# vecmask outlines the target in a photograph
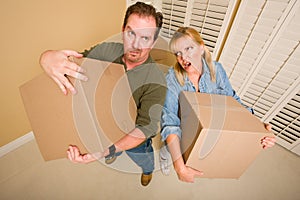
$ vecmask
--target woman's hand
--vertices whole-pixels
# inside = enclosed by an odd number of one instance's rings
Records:
[[[271,137],[267,136],[268,137],[265,137],[261,139],[261,143],[263,147],[263,149],[266,149],[274,146],[276,142],[276,141],[275,137]],[[272,127],[272,125],[267,123],[264,123],[264,125],[266,129],[266,130],[271,131]]]
[[[175,169],[177,173],[178,178],[179,180],[184,182],[193,183],[195,177],[199,177],[203,175],[203,172],[196,170],[185,165],[179,169]]]
[[[83,55],[71,50],[48,50],[50,51],[46,51],[41,55],[40,60],[40,64],[44,70],[56,83],[65,95],[67,94],[67,90],[71,91],[72,94],[75,94],[76,92],[75,88],[65,75],[67,75],[75,78],[80,80],[87,81],[87,76],[83,75],[84,71],[84,69],[79,66],[75,63],[69,60],[68,56],[73,56],[79,58],[81,58]]]

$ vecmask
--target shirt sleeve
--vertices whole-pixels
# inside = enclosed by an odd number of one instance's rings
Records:
[[[179,95],[180,91],[176,86],[176,84],[175,77],[172,77],[169,73],[166,78],[167,84],[167,91],[166,98],[162,112],[161,123],[161,141],[165,141],[170,134],[176,134],[181,140],[182,132],[180,126],[180,119],[178,115],[179,113]]]
[[[158,133],[159,128],[158,128],[161,115],[162,111],[162,108],[164,101],[166,93],[166,89],[165,85],[155,84],[152,84],[154,83],[143,86],[143,87],[147,88],[142,96],[139,102],[140,102],[137,108],[136,128],[140,129],[144,134],[146,138],[150,138],[154,136]]]
[[[85,57],[89,58],[94,59],[105,61],[113,62],[123,54],[123,47],[121,43],[108,43],[104,42],[94,46],[87,50],[85,50],[82,52],[80,53]]]
[[[217,82],[220,82],[217,84],[221,86],[221,89],[216,89],[218,90],[217,93],[220,94],[224,95],[231,96],[235,99],[243,106],[247,109],[253,114],[255,114],[254,113],[253,109],[249,107],[242,103],[241,99],[240,98],[236,93],[234,89],[232,87],[228,77],[225,70],[224,69],[221,63],[217,62],[215,63],[216,67],[216,78]]]

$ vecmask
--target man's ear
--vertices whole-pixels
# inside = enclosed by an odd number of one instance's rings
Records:
[[[124,29],[125,31],[124,27],[122,27],[122,31],[121,35],[122,37],[122,41],[124,38]]]

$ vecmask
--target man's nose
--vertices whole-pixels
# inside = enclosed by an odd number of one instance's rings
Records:
[[[140,39],[136,37],[133,41],[132,44],[133,48],[136,49],[140,49]]]

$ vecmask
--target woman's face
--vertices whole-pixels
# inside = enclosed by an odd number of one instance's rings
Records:
[[[201,57],[203,54],[204,50],[204,46],[197,43],[187,36],[185,36],[176,40],[176,41],[175,45],[176,49],[175,53],[177,61],[181,66],[184,69],[188,72],[192,72],[198,69],[201,74],[202,68],[202,62]]]

